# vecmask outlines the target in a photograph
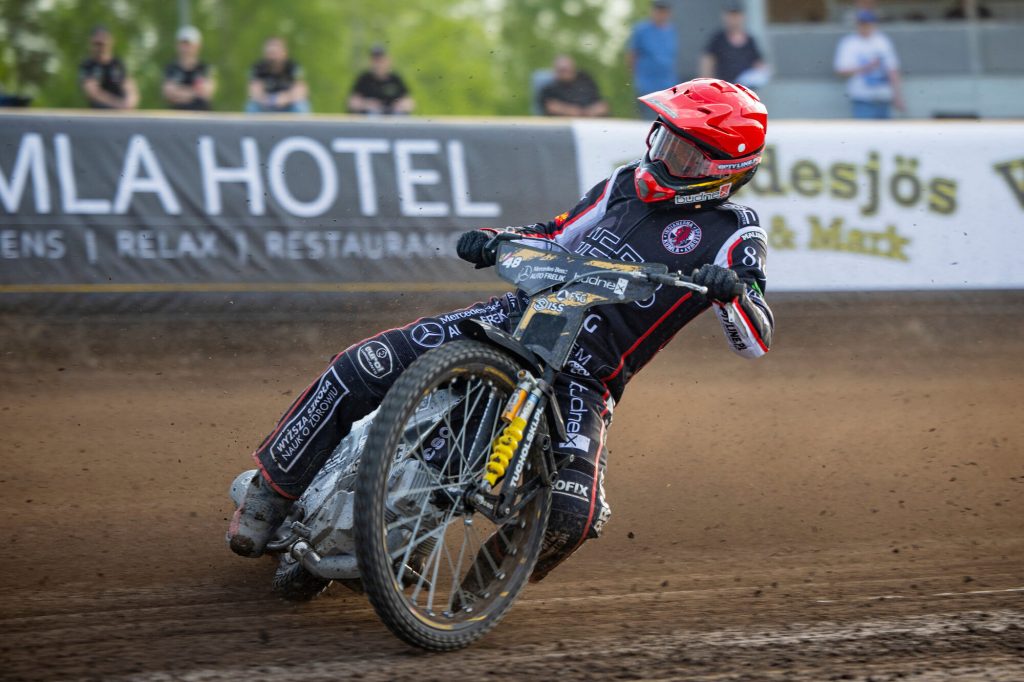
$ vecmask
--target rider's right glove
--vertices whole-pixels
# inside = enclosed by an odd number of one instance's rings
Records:
[[[496,249],[486,247],[493,235],[481,230],[472,230],[461,234],[456,247],[457,255],[462,259],[474,264],[479,269],[494,265],[496,261]]]
[[[737,273],[733,270],[712,264],[706,264],[693,272],[692,279],[693,283],[708,287],[707,298],[713,301],[728,302],[734,299],[742,289]]]

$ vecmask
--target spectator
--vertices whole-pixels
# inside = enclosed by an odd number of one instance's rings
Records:
[[[252,66],[248,90],[249,99],[245,110],[250,113],[309,113],[308,90],[302,67],[297,63],[289,58],[286,42],[280,37],[271,37],[265,41],[263,49],[263,59]]]
[[[544,115],[555,116],[592,117],[606,116],[609,111],[608,104],[602,97],[596,84],[589,74],[578,70],[572,56],[560,55],[553,61],[553,80],[541,89],[539,97]]]
[[[877,29],[878,16],[870,10],[860,10],[856,16],[857,24],[856,32],[843,37],[837,47],[834,63],[834,68],[838,75],[848,78],[847,93],[851,101],[853,117],[861,119],[886,119],[891,117],[891,106],[903,112],[904,106],[902,97],[898,58],[890,39]]]
[[[704,78],[716,78],[753,87],[763,86],[767,80],[767,73],[762,54],[754,38],[747,33],[743,8],[738,4],[728,5],[722,15],[723,28],[712,36],[700,60],[699,75]]]
[[[853,5],[849,7],[843,12],[842,19],[842,24],[852,27],[856,25],[858,15],[864,11],[869,11],[875,14],[876,18],[876,23],[882,21],[887,21],[892,18],[886,15],[878,8],[878,0],[854,0]]]
[[[967,4],[966,0],[957,0],[951,8],[946,13],[944,18],[948,19],[963,20],[968,18]],[[988,19],[992,17],[991,9],[979,2],[976,5],[976,17],[980,19]]]
[[[114,39],[109,30],[102,26],[97,26],[90,32],[90,56],[81,62],[79,68],[80,87],[92,108],[125,110],[137,109],[139,100],[138,92],[134,79],[130,76],[121,60],[113,54]]]
[[[393,71],[391,61],[384,45],[374,45],[370,51],[370,68],[359,75],[352,88],[347,103],[350,112],[358,114],[411,114],[414,108],[414,101],[409,94],[409,90],[401,77]]]
[[[31,102],[31,97],[5,92],[0,86],[0,108],[28,107]]]
[[[638,23],[634,28],[627,48],[627,64],[633,76],[633,87],[638,96],[670,87],[678,83],[676,66],[677,46],[676,32],[671,22],[671,11],[669,3],[665,0],[654,0],[651,4],[651,19]],[[652,110],[642,103],[638,103],[638,111],[641,118],[651,118]]]
[[[162,92],[167,105],[172,109],[185,110],[210,110],[215,87],[209,68],[205,62],[200,61],[201,34],[194,26],[184,26],[177,32],[177,60],[165,68]]]

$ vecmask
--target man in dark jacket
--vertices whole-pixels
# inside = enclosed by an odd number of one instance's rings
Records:
[[[193,26],[182,26],[177,33],[177,59],[165,68],[162,93],[169,108],[181,110],[195,110],[199,111],[211,109],[211,101],[215,91],[215,83],[209,66],[200,59],[201,35],[198,29]]]
[[[755,39],[747,32],[742,5],[736,4],[727,7],[722,15],[722,29],[713,35],[702,54],[699,67],[700,77],[717,78],[731,82],[738,82],[749,87],[760,87],[766,81],[767,73],[762,54]]]
[[[648,149],[642,160],[620,167],[590,190],[574,208],[550,221],[502,230],[554,241],[576,254],[637,262],[661,262],[672,271],[692,272],[694,281],[709,288],[706,297],[683,289],[661,288],[646,300],[594,307],[576,340],[567,371],[557,379],[554,389],[570,439],[554,445],[557,456],[573,455],[555,482],[547,531],[533,578],[539,580],[589,538],[597,537],[611,512],[604,494],[605,440],[612,413],[628,382],[684,326],[707,309],[715,309],[731,349],[749,359],[766,354],[771,342],[774,318],[764,298],[767,239],[753,210],[728,201],[730,195],[751,179],[761,159],[767,123],[766,109],[750,90],[723,81],[700,78],[641,98],[658,116],[648,136]],[[462,335],[455,322],[473,317],[511,332],[526,299],[519,291],[464,309],[415,321],[358,343],[343,351],[294,403],[253,454],[260,472],[248,485],[227,535],[231,549],[244,556],[259,556],[293,501],[303,492],[352,424],[375,409],[399,374],[421,354]],[[494,229],[468,231],[458,240],[458,255],[479,266],[494,265]],[[744,295],[733,297],[734,285],[744,282]]]
[[[347,103],[350,112],[360,114],[399,115],[412,113],[415,103],[403,79],[393,70],[390,57],[384,45],[374,45],[370,52],[370,68],[359,75],[352,88]]]
[[[567,55],[560,55],[554,60],[553,69],[554,79],[541,89],[539,96],[541,108],[544,114],[551,116],[582,117],[594,117],[607,116],[609,112],[608,103],[602,98],[597,85],[588,73],[578,70],[573,58]]]
[[[134,80],[127,71],[123,63],[113,52],[114,39],[107,27],[97,26],[90,32],[90,56],[79,64],[79,82],[83,93],[87,99],[90,107],[102,109],[129,110],[138,108],[139,99],[138,91]]]
[[[309,92],[302,66],[289,57],[287,44],[281,37],[271,37],[265,41],[263,49],[263,59],[252,66],[248,89],[249,99],[246,106],[247,113],[310,113]]]

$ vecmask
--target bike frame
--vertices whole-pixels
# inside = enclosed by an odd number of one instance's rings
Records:
[[[650,278],[665,277],[668,267],[659,263],[635,263],[591,258],[525,245],[519,237],[514,244],[509,236],[498,245],[496,266],[499,277],[515,285],[529,297],[526,308],[514,331],[510,334],[492,325],[476,320],[467,320],[460,324],[460,329],[466,337],[493,345],[515,357],[528,367],[543,396],[528,418],[524,439],[507,465],[513,479],[498,496],[482,490],[472,498],[476,508],[497,523],[513,514],[538,491],[528,489],[513,506],[522,461],[528,454],[542,417],[546,416],[560,439],[567,440],[565,425],[553,392],[555,379],[565,366],[589,311],[596,306],[637,301],[652,297],[659,285]],[[555,475],[567,462],[556,461],[550,443],[544,443],[545,467],[539,474],[539,485],[550,485]]]

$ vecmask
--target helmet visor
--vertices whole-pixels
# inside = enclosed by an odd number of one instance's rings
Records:
[[[649,157],[653,161],[661,161],[671,175],[680,178],[697,178],[713,176],[728,176],[754,168],[760,163],[761,156],[759,152],[741,158],[720,160],[712,159],[692,142],[675,134],[659,121],[652,126],[647,141]]]

